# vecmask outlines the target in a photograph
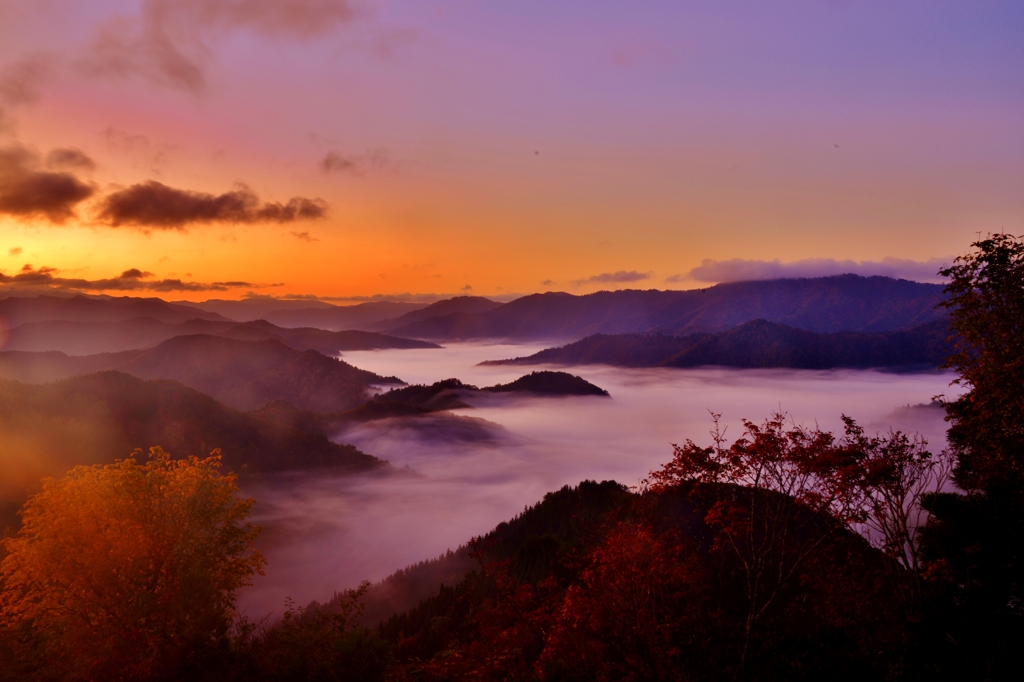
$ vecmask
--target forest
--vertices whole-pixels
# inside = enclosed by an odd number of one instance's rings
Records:
[[[0,552],[0,679],[7,680],[608,680],[1003,680],[1020,671],[1024,653],[1024,239],[998,233],[982,239],[941,273],[949,280],[935,316],[948,314],[947,366],[965,391],[945,402],[949,447],[935,452],[917,435],[893,431],[874,435],[848,416],[840,433],[795,423],[784,413],[748,417],[738,438],[730,439],[711,415],[711,441],[683,438],[639,486],[590,481],[562,488],[462,548],[371,585],[345,590],[324,604],[289,605],[280,619],[251,620],[236,613],[234,593],[264,571],[258,528],[249,519],[253,500],[240,498],[233,462],[214,453],[177,460],[159,447],[107,465],[84,460],[65,477],[48,479],[24,505]],[[219,428],[236,434],[274,427],[282,448],[302,448],[302,458],[344,460],[349,467],[375,468],[378,460],[246,414],[206,406],[209,433],[188,435],[154,429],[153,437],[176,438],[193,449],[214,443]],[[419,410],[451,391],[478,391],[454,380],[384,393],[375,403]],[[600,394],[601,389],[571,375],[537,374],[519,380],[531,387]],[[169,406],[180,404],[180,387],[139,381],[136,389]],[[275,369],[302,352],[268,344],[268,367]],[[317,365],[310,376],[359,371],[342,364]],[[180,372],[201,383],[212,379],[182,359]],[[130,381],[123,375],[107,373],[87,377],[92,383]],[[224,396],[250,410],[257,400],[247,394]],[[72,395],[71,379],[44,388]],[[346,375],[342,380],[353,387],[374,377]],[[421,588],[433,579],[443,584],[428,595]],[[111,421],[131,405],[103,411]],[[346,393],[330,409],[350,409]],[[202,341],[226,348],[238,341]],[[27,390],[3,384],[6,393]]]

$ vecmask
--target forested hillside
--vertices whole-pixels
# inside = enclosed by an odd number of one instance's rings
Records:
[[[600,364],[625,367],[692,367],[711,365],[745,368],[790,368],[801,369],[858,368],[938,368],[950,354],[952,346],[947,322],[940,320],[904,331],[868,333],[864,332],[841,332],[820,334],[755,319],[725,332],[670,336],[659,334],[594,335],[561,347],[543,350],[530,356],[507,360],[487,361],[485,365],[534,365],[538,364],[573,365]]]

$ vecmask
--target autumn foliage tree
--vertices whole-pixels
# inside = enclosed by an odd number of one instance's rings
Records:
[[[743,435],[729,445],[719,424],[719,415],[714,415],[713,443],[705,448],[689,440],[674,449],[674,456],[661,470],[652,472],[648,485],[654,494],[682,488],[707,511],[705,520],[715,532],[712,551],[734,566],[743,579],[746,615],[742,626],[739,665],[742,675],[761,620],[789,593],[788,588],[820,551],[839,533],[860,530],[891,558],[899,583],[911,583],[911,593],[921,572],[919,529],[923,522],[922,498],[942,485],[949,468],[945,456],[933,457],[922,439],[895,432],[870,438],[851,418],[844,417],[845,433],[839,437],[828,431],[787,424],[785,414],[777,413],[761,424],[745,421]]]
[[[713,445],[704,448],[689,440],[682,446],[674,446],[674,457],[662,469],[651,473],[651,490],[656,493],[684,484],[694,485],[691,494],[700,497],[715,496],[708,506],[707,521],[716,530],[715,551],[737,561],[745,580],[746,611],[740,654],[740,669],[746,665],[752,639],[762,618],[814,551],[835,532],[863,519],[862,495],[853,481],[856,477],[855,465],[848,450],[830,432],[794,426],[787,428],[785,415],[777,414],[760,425],[745,420],[745,433],[729,446],[714,414]],[[718,484],[734,484],[726,489]]]
[[[138,463],[141,451],[112,465],[75,468],[63,478],[45,480],[42,491],[28,500],[21,512],[23,525],[16,536],[5,541],[7,556],[0,565],[0,624],[20,645],[19,654],[37,677],[65,679],[150,679],[183,674],[224,643],[233,619],[234,592],[263,570],[264,559],[252,546],[259,529],[246,522],[254,501],[238,499],[234,476],[221,474],[219,452],[206,459],[175,460],[159,448],[151,448],[147,462]]]

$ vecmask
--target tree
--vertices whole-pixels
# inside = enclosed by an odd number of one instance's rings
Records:
[[[844,416],[847,444],[853,452],[859,469],[858,482],[862,489],[865,510],[864,529],[873,545],[887,554],[909,578],[909,593],[915,608],[919,608],[925,571],[921,542],[928,515],[924,507],[927,497],[943,489],[949,478],[951,467],[950,454],[946,449],[936,456],[927,450],[927,442],[918,435],[911,436],[892,430],[887,436],[868,437],[851,418]],[[906,580],[897,582],[903,587]]]
[[[21,511],[23,525],[16,536],[4,542],[8,554],[0,565],[0,622],[11,631],[35,636],[22,643],[32,646],[41,676],[68,679],[144,679],[178,674],[202,663],[202,657],[224,643],[234,615],[234,590],[249,584],[254,573],[262,574],[265,559],[251,546],[260,529],[246,522],[254,501],[238,499],[234,475],[221,475],[219,450],[206,459],[174,460],[160,448],[151,448],[146,464],[137,463],[142,451],[112,465],[75,468],[63,478],[45,480],[42,491],[28,500]]]
[[[743,627],[739,666],[743,675],[757,626],[807,560],[836,532],[866,519],[860,476],[858,452],[847,442],[838,442],[830,432],[794,426],[787,429],[785,414],[777,413],[760,425],[744,420],[745,433],[729,447],[719,426],[720,415],[714,413],[713,446],[701,447],[689,440],[682,446],[675,445],[673,459],[651,475],[651,490],[657,493],[681,485],[692,485],[691,496],[715,498],[708,504],[707,522],[718,531],[715,540],[716,552],[736,559],[745,578],[746,615]]]
[[[972,244],[973,250],[939,273],[949,278],[943,305],[950,311],[950,326],[955,335],[955,351],[946,364],[957,372],[956,382],[966,389],[959,398],[945,402],[950,446],[956,460],[952,477],[963,493],[949,492],[931,495],[924,502],[932,516],[925,530],[925,549],[939,579],[932,588],[938,595],[933,600],[936,649],[929,657],[948,656],[950,668],[960,667],[976,679],[1000,679],[1007,668],[1018,668],[1023,663],[1020,643],[1024,637],[1024,238],[997,233]]]
[[[1005,234],[997,234],[974,243],[975,252],[957,258],[952,266],[939,272],[950,280],[944,291],[949,296],[941,305],[950,310],[950,324],[955,334],[955,349],[945,366],[955,369],[958,375],[956,382],[968,388],[958,399],[945,403],[950,424],[948,437],[957,457],[955,476],[957,484],[965,491],[999,495],[1011,494],[1019,499],[1024,493],[1024,324],[1024,239]]]

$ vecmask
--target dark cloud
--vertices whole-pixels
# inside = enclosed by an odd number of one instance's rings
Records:
[[[676,275],[666,278],[666,282],[692,281],[717,283],[721,282],[820,277],[851,273],[867,276],[883,276],[927,282],[942,282],[937,270],[953,260],[952,256],[944,258],[933,258],[926,261],[892,258],[885,258],[879,261],[861,261],[814,258],[783,263],[778,259],[769,261],[762,260],[733,259],[722,261],[707,259],[684,275]]]
[[[573,283],[577,286],[588,284],[629,283],[651,279],[652,273],[648,272],[644,273],[636,271],[616,271],[618,272],[603,273],[579,280],[574,280]]]
[[[375,149],[360,155],[345,156],[336,151],[329,151],[319,163],[320,170],[325,174],[340,173],[361,176],[371,171],[379,170],[387,166],[389,162],[389,152],[384,149]]]
[[[308,231],[299,232],[291,231],[290,234],[299,240],[309,243],[319,241],[319,239],[312,237]]]
[[[472,286],[468,284],[465,284],[460,290],[460,292],[469,292],[473,290]]]
[[[322,200],[294,197],[284,204],[276,202],[261,203],[258,197],[247,187],[242,186],[235,190],[217,195],[173,188],[154,180],[111,193],[100,201],[97,218],[112,226],[130,225],[146,229],[179,230],[191,224],[212,223],[239,223],[246,224],[272,222],[284,223],[325,217],[327,205]]]
[[[45,164],[47,168],[65,170],[91,171],[96,169],[96,164],[90,157],[80,150],[71,148],[59,148],[50,151],[46,157]]]
[[[259,288],[266,285],[232,281],[207,283],[195,282],[186,282],[179,279],[164,279],[154,280],[152,273],[133,268],[125,271],[119,276],[112,278],[93,280],[60,277],[58,269],[44,266],[37,269],[27,263],[18,274],[8,275],[0,270],[0,291],[21,290],[76,291],[137,291],[172,292],[224,291],[235,288]]]
[[[0,213],[24,217],[44,217],[55,223],[62,223],[75,216],[74,207],[94,194],[95,189],[68,172],[54,172],[40,170],[40,160],[38,154],[17,145],[0,149]]]
[[[138,16],[116,18],[101,27],[90,49],[81,62],[82,68],[90,73],[123,77],[139,76],[162,85],[198,92],[206,87],[206,69],[211,59],[210,40],[238,30],[247,30],[258,35],[280,39],[307,40],[325,35],[353,19],[356,13],[350,0],[143,0]]]
[[[552,280],[550,279],[546,279],[540,282],[541,286],[549,287],[555,284],[556,283]]]

